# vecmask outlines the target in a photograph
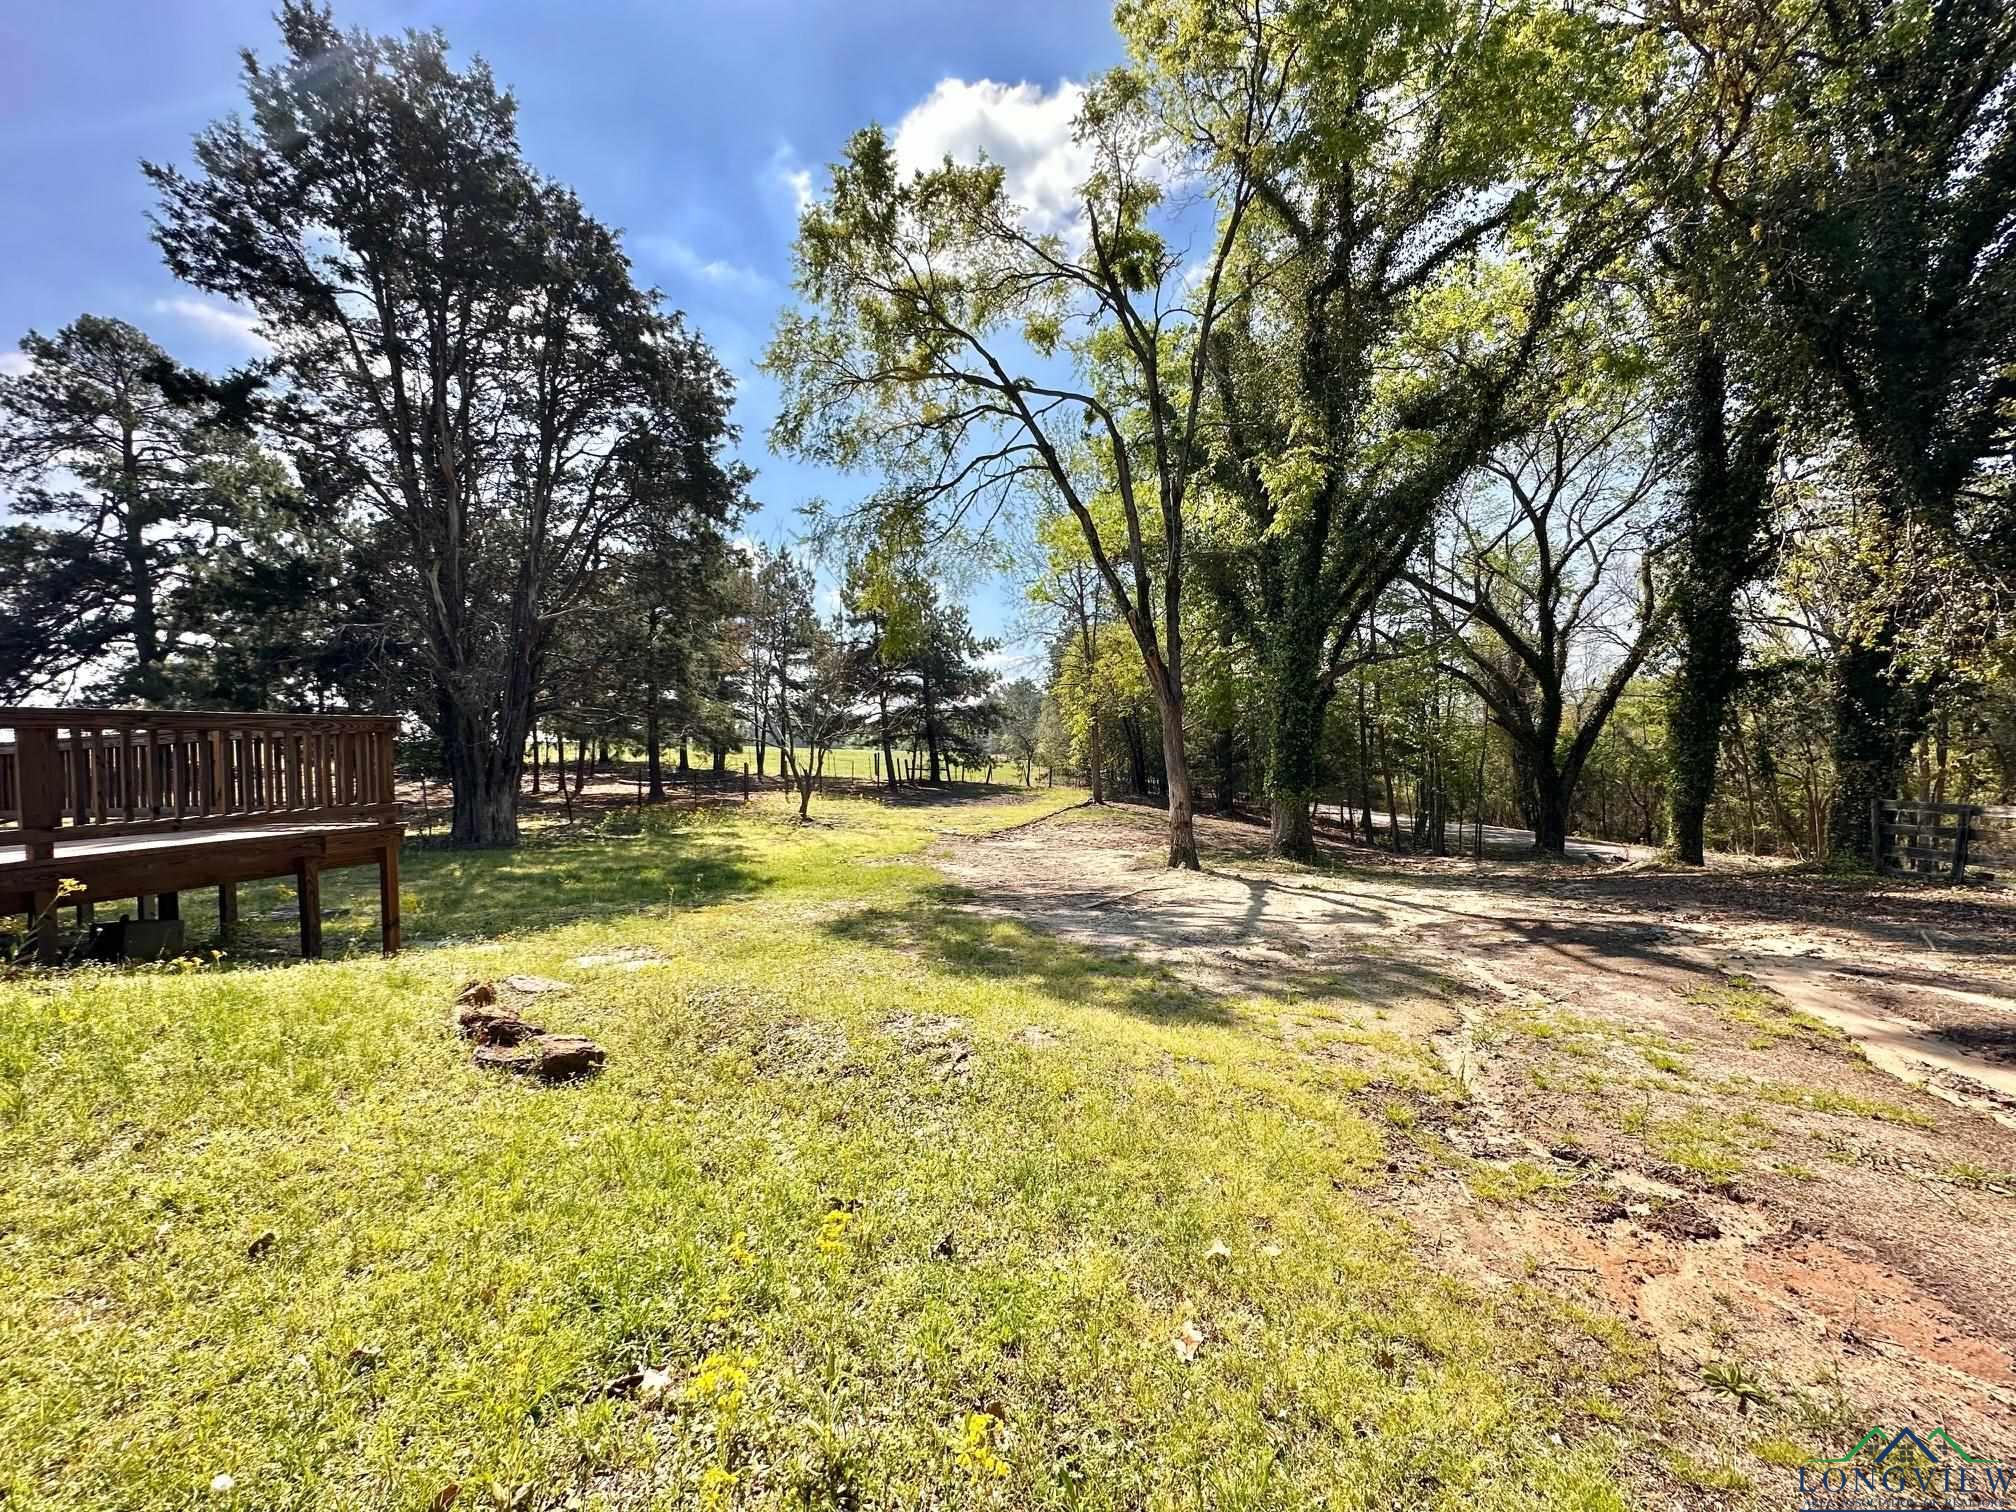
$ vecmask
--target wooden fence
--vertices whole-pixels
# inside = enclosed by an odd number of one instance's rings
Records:
[[[1986,810],[1984,806],[1899,799],[1871,800],[1872,856],[1879,871],[1889,875],[1947,876],[1956,881],[1964,880],[1981,831],[1981,822]]]

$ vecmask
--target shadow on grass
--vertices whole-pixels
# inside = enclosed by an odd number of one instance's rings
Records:
[[[885,787],[859,790],[852,795],[900,807],[962,807],[1024,800],[1038,797],[1048,790],[1041,786],[1024,787],[1019,784],[996,783],[992,784],[960,783],[934,787],[927,784],[902,785],[894,789]]]
[[[476,850],[410,845],[402,853],[402,934],[408,948],[553,928],[584,919],[693,908],[753,895],[774,883],[754,869],[747,846],[713,828],[659,830],[643,835],[568,834],[529,839],[514,849]],[[268,965],[298,956],[298,919],[292,885],[264,881],[240,887],[241,917],[227,950],[229,963]],[[324,957],[375,953],[379,944],[376,870],[363,866],[323,874]],[[218,935],[214,890],[183,895],[186,950],[208,951]]]
[[[1072,1003],[1102,1007],[1169,1024],[1231,1023],[1234,1016],[1212,995],[1177,981],[1160,969],[1056,938],[1022,923],[975,914],[960,907],[974,896],[962,888],[944,886],[928,888],[913,908],[869,907],[854,910],[822,924],[822,932],[837,940],[920,954],[951,972],[1017,986]]]

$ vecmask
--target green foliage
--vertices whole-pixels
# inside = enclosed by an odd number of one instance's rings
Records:
[[[515,840],[512,800],[548,652],[563,616],[590,606],[611,553],[644,551],[686,517],[725,522],[739,508],[747,471],[727,458],[731,384],[708,347],[634,282],[617,236],[522,158],[514,102],[480,61],[457,71],[438,32],[386,37],[341,32],[325,8],[288,0],[277,17],[285,57],[271,65],[246,54],[243,81],[249,113],[213,123],[194,142],[194,171],[145,165],[159,198],[154,237],[178,277],[254,309],[275,347],[272,368],[288,382],[275,418],[305,492],[316,506],[396,545],[378,560],[403,644],[428,683],[415,705],[438,735],[457,793],[455,833],[466,844]]]
[[[283,508],[293,485],[246,434],[258,380],[245,374],[218,384],[178,366],[142,332],[121,321],[86,314],[51,337],[30,331],[20,342],[27,369],[0,377],[0,482],[16,522],[0,534],[0,697],[11,701],[85,677],[99,697],[161,700],[206,654],[206,590],[214,581],[218,541],[245,542],[249,515]]]

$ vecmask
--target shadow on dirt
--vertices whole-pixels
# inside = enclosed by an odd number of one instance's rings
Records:
[[[942,886],[929,889],[919,909],[870,907],[848,912],[822,925],[822,932],[837,940],[918,954],[952,971],[995,979],[1077,1004],[1092,1004],[1170,1024],[1229,1023],[1234,1018],[1212,995],[1179,982],[1158,968],[1061,940],[1029,925],[966,911],[976,896],[964,888]]]

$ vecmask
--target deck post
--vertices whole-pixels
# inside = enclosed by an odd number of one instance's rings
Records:
[[[388,957],[398,954],[401,942],[399,891],[399,846],[395,843],[382,847],[378,854],[382,953]]]
[[[303,959],[320,959],[322,955],[320,881],[320,863],[318,857],[301,857],[294,865],[299,911],[300,952]]]
[[[31,896],[30,928],[32,934],[35,960],[42,966],[55,966],[59,960],[58,923],[55,892],[51,891],[35,891]]]
[[[219,943],[228,944],[239,921],[239,909],[238,888],[236,883],[225,883],[218,886]]]
[[[179,921],[180,917],[179,893],[168,892],[157,895],[157,918],[164,921]]]
[[[149,894],[142,894],[136,898],[136,918],[143,920],[151,920],[157,917],[157,905],[155,895]]]
[[[16,730],[18,822],[26,838],[26,858],[31,861],[51,859],[55,850],[53,832],[45,838],[35,835],[37,831],[52,832],[61,826],[65,807],[66,791],[57,731],[53,725],[20,728]]]

